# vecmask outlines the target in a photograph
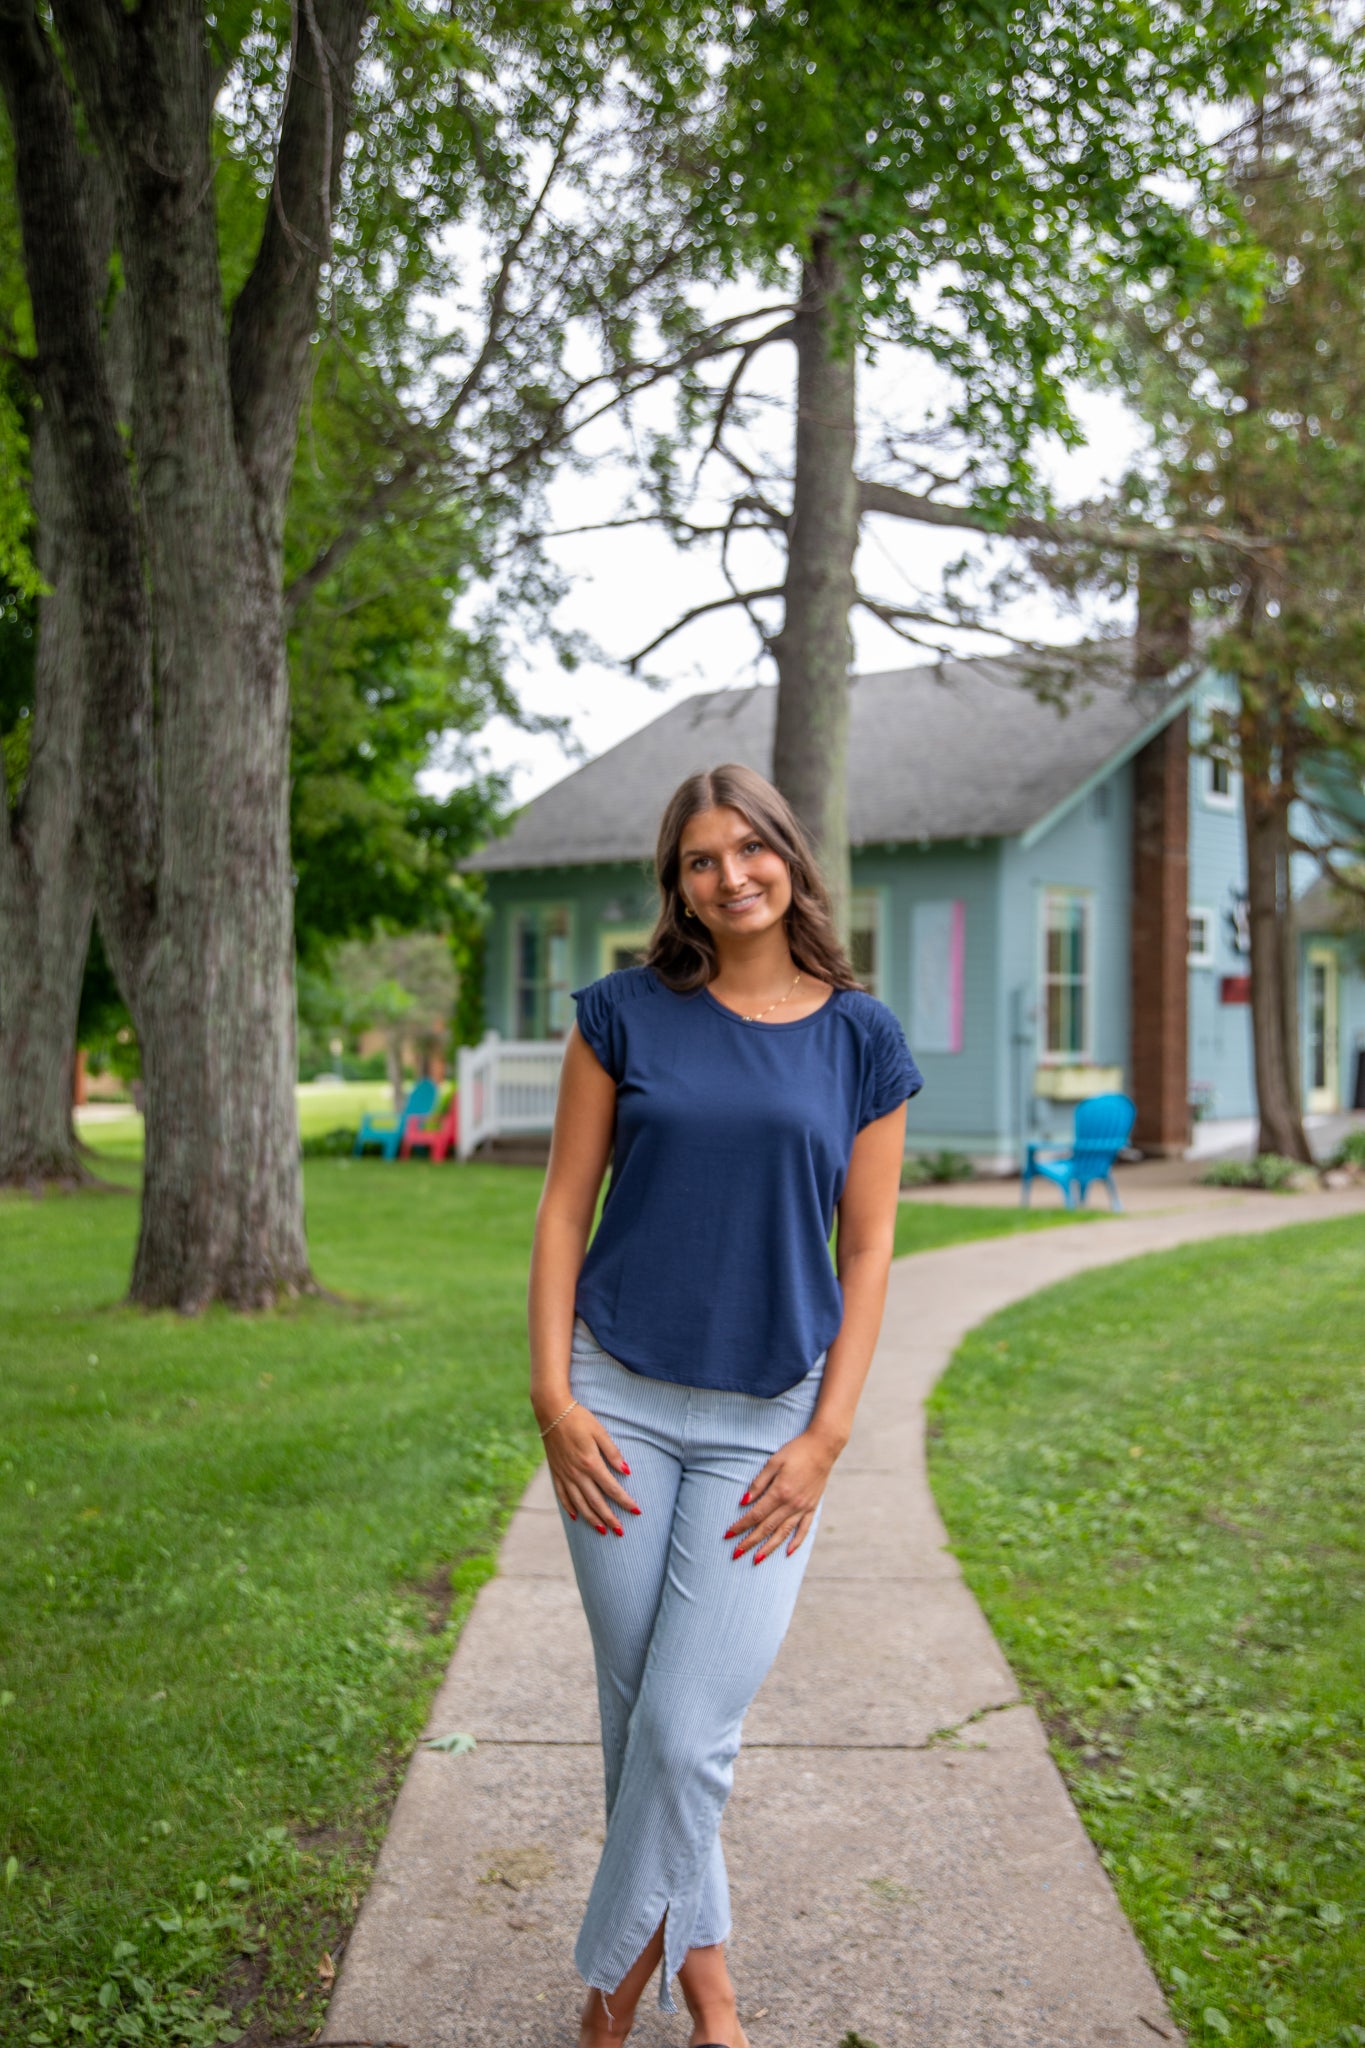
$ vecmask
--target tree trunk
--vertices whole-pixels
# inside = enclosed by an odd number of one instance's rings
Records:
[[[351,115],[351,85],[371,0],[316,0],[296,11],[270,201],[249,278],[225,324],[213,192],[215,55],[200,8],[93,8],[83,0],[52,0],[61,60],[35,0],[0,0],[0,81],[9,113],[40,395],[73,512],[85,653],[100,686],[88,699],[89,818],[100,893],[101,928],[142,1044],[147,1122],[146,1176],[131,1295],[142,1304],[192,1310],[213,1299],[252,1308],[309,1286],[295,1101],[296,1047],[288,806],[288,700],[281,591],[282,528],[323,266],[327,260]],[[101,341],[109,278],[91,222],[90,176],[70,81],[112,189],[132,337],[131,463]]]
[[[829,888],[837,929],[847,941],[851,882],[847,809],[847,764],[852,648],[850,617],[856,593],[854,567],[859,525],[859,498],[854,466],[856,442],[856,335],[841,328],[847,284],[842,263],[824,236],[817,236],[804,268],[801,300],[796,314],[797,398],[794,481],[784,592],[784,623],[772,646],[780,675],[772,778],[794,808],[811,837]]]
[[[237,1307],[261,1307],[311,1286],[304,1231],[296,1102],[297,1056],[288,799],[288,692],[281,628],[278,564],[242,518],[232,545],[189,530],[194,507],[167,503],[148,519],[159,592],[158,627],[181,625],[183,656],[162,716],[163,801],[156,946],[129,997],[141,1041],[146,1097],[146,1161],[141,1230],[130,1288],[134,1301],[192,1311],[217,1298]],[[176,619],[182,592],[188,615]]]
[[[1289,949],[1283,940],[1287,907],[1282,900],[1284,882],[1282,852],[1285,841],[1284,803],[1277,785],[1248,777],[1244,772],[1244,809],[1249,907],[1252,1028],[1255,1078],[1259,1117],[1257,1154],[1272,1153],[1303,1161],[1312,1161],[1299,1110],[1295,1047],[1288,1042],[1287,1019],[1293,1016],[1297,1040],[1297,988],[1285,985]]]
[[[73,568],[70,529],[49,437],[40,427],[34,437],[31,460],[37,532],[36,563],[48,592],[39,601],[34,706],[27,773],[11,811],[0,788],[0,1185],[72,1185],[88,1179],[73,1119],[75,1032],[94,901],[91,864],[82,828],[81,738],[84,678],[77,579]]]

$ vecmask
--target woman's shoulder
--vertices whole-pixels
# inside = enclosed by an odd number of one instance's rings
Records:
[[[643,995],[656,992],[661,984],[652,969],[639,963],[615,969],[580,987],[570,991],[572,998],[591,997],[598,1006],[614,1009]]]
[[[838,993],[840,1012],[850,1018],[865,1031],[875,1034],[883,1034],[890,1028],[899,1033],[902,1028],[895,1012],[883,1001],[863,987],[842,988]]]

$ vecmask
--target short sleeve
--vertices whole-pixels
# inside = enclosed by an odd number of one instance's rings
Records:
[[[888,1006],[879,1002],[874,1009],[871,1027],[871,1053],[858,1120],[859,1130],[919,1092],[923,1086],[923,1077],[910,1052],[899,1020]]]
[[[607,1072],[619,1083],[623,1067],[617,1019],[618,1005],[613,1001],[609,983],[612,977],[606,976],[570,992],[577,1005],[576,1019],[580,1033]]]

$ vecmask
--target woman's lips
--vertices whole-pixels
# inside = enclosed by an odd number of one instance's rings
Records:
[[[754,892],[750,895],[719,906],[725,911],[732,914],[737,914],[755,906],[761,901],[761,892]]]

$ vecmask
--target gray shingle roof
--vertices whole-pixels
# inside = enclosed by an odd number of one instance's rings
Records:
[[[864,675],[852,684],[848,768],[848,806],[851,844],[1004,836],[1034,826],[1176,707],[1179,694],[1164,686],[1135,689],[1131,679],[1132,642],[1114,641],[1092,650],[1083,680],[1065,713],[1039,697],[1022,660],[974,659]],[[677,784],[690,773],[736,759],[770,775],[778,687],[757,685],[709,692],[686,699],[525,804],[507,835],[488,844],[458,864],[465,870],[503,870],[652,859],[662,809]]]
[[[1317,876],[1296,899],[1294,907],[1295,922],[1300,931],[1310,934],[1343,935],[1365,931],[1365,905],[1356,896],[1337,888],[1327,876]]]

